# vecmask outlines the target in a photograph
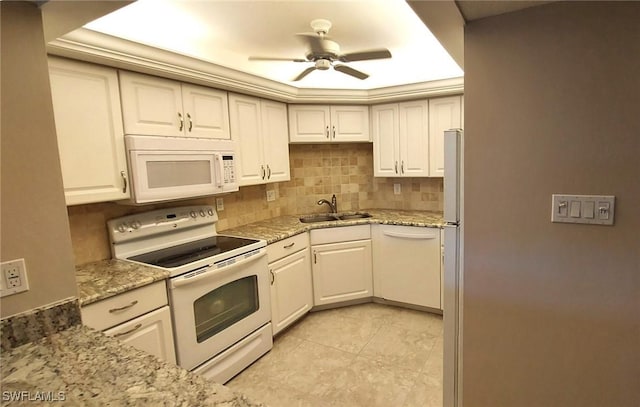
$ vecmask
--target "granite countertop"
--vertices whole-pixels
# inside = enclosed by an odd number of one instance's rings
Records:
[[[91,303],[114,296],[121,293],[158,281],[167,279],[170,273],[165,270],[127,261],[114,259],[110,259],[82,265],[76,267],[76,279],[78,287],[78,294],[80,306],[85,306]]]
[[[444,224],[442,212],[421,211],[378,209],[370,209],[368,210],[361,210],[357,212],[367,212],[373,216],[368,218],[310,223],[302,223],[299,219],[301,215],[286,215],[233,228],[219,231],[220,234],[233,235],[266,240],[270,244],[313,229],[368,224],[382,224],[441,228]]]
[[[313,229],[368,224],[383,224],[439,228],[443,226],[443,216],[440,212],[378,209],[361,210],[373,216],[369,218],[311,223],[303,223],[299,221],[300,215],[286,215],[221,231],[218,233],[266,240],[270,244]],[[148,284],[169,278],[169,271],[121,260],[111,259],[82,265],[76,267],[76,279],[78,287],[79,306],[84,306]]]
[[[50,335],[40,340],[1,353],[1,371],[3,396],[2,404],[14,406],[33,405],[34,401],[46,397],[55,402],[45,404],[59,404],[69,406],[183,406],[256,407],[265,405],[250,401],[247,397],[228,388],[171,364],[163,362],[153,356],[137,350],[90,328],[78,325],[64,331]],[[4,395],[17,394],[22,400],[7,401]]]

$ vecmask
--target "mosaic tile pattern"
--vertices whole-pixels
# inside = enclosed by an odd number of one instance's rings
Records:
[[[339,211],[350,211],[366,209],[387,209],[411,211],[443,211],[443,178],[373,178],[373,143],[290,145],[291,181],[243,187],[237,192],[222,195],[225,209],[219,212],[218,230],[225,230],[286,215],[296,215],[325,212],[327,208],[316,204],[319,199],[328,199],[336,193]],[[111,258],[110,246],[106,226],[106,220],[134,213],[175,206],[197,204],[215,205],[215,197],[135,207],[109,203],[69,206],[68,213],[76,266]],[[277,199],[271,202],[266,201],[266,191],[274,191]],[[393,187],[396,183],[401,185],[401,192],[398,196],[393,193]]]

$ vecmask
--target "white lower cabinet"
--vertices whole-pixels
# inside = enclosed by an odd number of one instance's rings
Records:
[[[105,335],[114,337],[135,348],[156,356],[161,359],[172,363],[176,363],[172,330],[170,308],[166,306],[159,309],[143,315],[125,323],[104,331]]]
[[[387,300],[437,309],[441,309],[441,255],[440,230],[435,228],[385,225],[372,225],[373,245],[374,280],[374,296]]]
[[[312,308],[313,304],[312,282],[309,250],[308,245],[308,234],[304,233],[267,246],[267,253],[269,260],[269,268],[271,276],[271,303],[273,336],[275,335],[304,315]]]
[[[311,241],[314,305],[317,306],[354,300],[373,296],[372,257],[371,234],[369,225],[358,225],[345,227],[311,230],[310,235]]]
[[[116,337],[120,340],[138,349],[156,356],[161,359],[172,363],[176,363],[172,326],[166,291],[166,281],[159,281],[91,304],[81,308],[81,312],[83,324],[95,329],[104,331],[106,335]]]

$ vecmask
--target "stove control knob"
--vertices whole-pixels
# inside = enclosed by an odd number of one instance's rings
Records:
[[[212,209],[208,209],[208,214],[209,216],[213,216],[213,214],[214,214]]]
[[[195,211],[191,211],[190,214],[191,218],[196,218],[197,216],[197,215]]]
[[[127,227],[126,223],[122,223],[117,226],[117,230],[122,233],[125,233],[127,229]]]
[[[137,230],[138,229],[142,226],[141,222],[138,220],[136,220],[132,222],[131,226],[132,228]]]
[[[205,215],[205,214],[204,210],[200,210],[200,212],[199,212],[201,217],[204,217]]]

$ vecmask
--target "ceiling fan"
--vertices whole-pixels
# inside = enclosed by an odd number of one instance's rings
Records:
[[[297,82],[315,70],[328,70],[332,65],[335,70],[362,80],[370,76],[365,73],[338,62],[349,63],[347,62],[391,58],[392,56],[389,50],[385,48],[381,48],[343,54],[341,54],[339,44],[330,39],[327,34],[332,25],[330,21],[323,19],[314,19],[310,24],[315,33],[305,33],[296,35],[306,42],[308,46],[308,50],[304,58],[287,58],[250,56],[248,60],[263,61],[277,61],[310,62],[314,63],[314,66],[308,67],[292,80]]]

